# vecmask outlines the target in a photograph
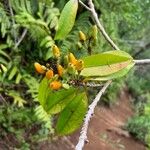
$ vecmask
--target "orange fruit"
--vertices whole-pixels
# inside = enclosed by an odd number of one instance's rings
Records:
[[[63,75],[64,69],[61,65],[57,65],[58,76],[59,75],[61,77]]]
[[[84,64],[83,60],[78,60],[75,66],[75,68],[78,72],[79,71],[83,70],[84,66]]]
[[[46,67],[39,64],[40,63],[35,62],[34,65],[35,68],[38,73],[43,74],[45,73],[46,69]]]
[[[51,70],[48,70],[46,73],[46,77],[47,79],[51,79],[54,75],[53,70],[49,69]]]
[[[56,90],[60,89],[62,87],[62,83],[59,81],[55,81],[51,82],[49,86],[50,86],[51,89]]]

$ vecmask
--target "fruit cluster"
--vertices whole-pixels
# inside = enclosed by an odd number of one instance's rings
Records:
[[[50,89],[55,90],[57,90],[61,88],[62,87],[66,87],[66,84],[67,86],[69,80],[77,77],[83,69],[84,68],[84,64],[83,60],[79,59],[79,60],[72,54],[74,53],[70,53],[62,58],[61,55],[60,49],[56,46],[58,45],[54,45],[52,48],[53,54],[53,59],[57,60],[56,61],[56,65],[55,63],[56,69],[54,67],[50,67],[53,66],[48,64],[46,66],[42,65],[37,62],[34,63],[34,66],[36,70],[39,74],[43,74],[47,79],[51,81],[49,85]],[[63,59],[63,64],[61,60],[61,59]]]

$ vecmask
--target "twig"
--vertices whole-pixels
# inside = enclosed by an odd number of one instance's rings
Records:
[[[70,81],[67,83],[75,86],[91,87],[103,87],[105,85],[101,83],[89,82],[85,82],[75,83],[74,81]]]
[[[89,7],[85,5],[82,1],[79,0],[79,3],[84,6],[87,10],[91,12],[94,19],[97,25],[97,26],[104,37],[108,42],[115,50],[119,50],[119,48],[112,40],[106,32],[99,19],[95,9],[94,6],[94,5],[92,1],[93,0],[90,0],[88,1]]]
[[[14,27],[15,24],[14,15],[11,4],[10,0],[8,0],[8,4],[11,15],[12,19],[12,24]],[[14,29],[13,31],[15,44],[17,41],[17,39],[16,34]]]
[[[93,83],[95,82],[92,83],[88,82],[90,83],[85,83],[85,86],[90,87],[100,87],[104,86],[104,84],[98,83]]]
[[[78,143],[75,148],[75,150],[82,150],[82,149],[84,146],[85,142],[87,139],[87,132],[89,124],[89,122],[92,116],[93,113],[94,115],[94,110],[103,93],[105,92],[107,88],[110,84],[112,81],[110,80],[106,82],[106,83],[97,95],[93,101],[89,106],[89,109],[85,117],[82,129],[81,130],[79,139]]]
[[[90,8],[86,5],[80,0],[79,1],[79,3],[89,11],[91,11],[91,8]]]
[[[115,50],[119,50],[118,46],[114,43],[110,37],[109,37],[104,28],[100,22],[97,14],[95,10],[94,5],[92,1],[93,0],[89,0],[89,4],[88,2],[90,9],[91,7],[91,12],[93,16],[93,18],[94,18],[97,25],[99,29],[104,37],[108,42]]]
[[[15,45],[15,48],[17,48],[20,44],[24,38],[27,33],[27,29],[24,29],[24,30],[21,36],[18,41]]]
[[[150,59],[144,59],[142,60],[134,60],[135,64],[138,65],[143,65],[150,64]]]

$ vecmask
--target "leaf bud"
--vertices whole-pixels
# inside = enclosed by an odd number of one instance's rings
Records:
[[[69,53],[68,59],[69,57],[69,62],[74,65],[76,64],[77,60],[73,54],[71,53]]]
[[[79,31],[79,37],[80,41],[84,41],[82,42],[86,41],[86,35],[81,31]]]
[[[52,50],[53,52],[53,56],[57,58],[60,57],[60,49],[56,46],[58,45],[53,45]]]
[[[69,62],[69,59],[67,54],[65,57],[64,55],[64,66],[67,67]]]
[[[98,30],[96,25],[94,25],[93,24],[92,29],[91,37],[96,40],[97,38],[97,36]]]
[[[78,42],[77,45],[79,49],[81,49],[83,45],[82,46],[81,42]]]
[[[75,66],[73,64],[69,63],[68,65],[67,72],[72,75],[75,75],[76,71]]]

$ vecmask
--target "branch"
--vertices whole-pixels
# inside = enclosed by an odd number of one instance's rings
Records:
[[[91,1],[93,0],[88,0],[89,7],[85,5],[82,1],[79,0],[79,3],[83,6],[89,11],[90,11],[97,25],[97,26],[104,37],[108,42],[115,50],[119,50],[118,46],[116,45],[106,32],[99,19],[95,9],[94,6],[93,2]]]
[[[143,65],[150,64],[150,59],[144,59],[142,60],[134,60],[135,64],[138,65]]]
[[[93,101],[89,106],[89,109],[85,117],[82,129],[81,130],[79,139],[78,143],[75,148],[75,150],[82,150],[82,149],[84,146],[85,142],[87,139],[87,132],[89,124],[89,122],[91,118],[94,113],[94,110],[98,102],[99,102],[102,95],[106,90],[108,86],[109,86],[112,81],[110,80],[111,81],[107,81],[106,83],[97,95]]]
[[[18,41],[15,45],[15,48],[17,48],[20,44],[24,38],[27,33],[27,29],[24,29],[24,30],[21,36]]]

